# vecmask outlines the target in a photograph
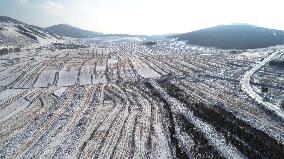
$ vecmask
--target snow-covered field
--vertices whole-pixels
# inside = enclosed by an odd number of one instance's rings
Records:
[[[80,84],[85,85],[92,84],[92,79],[93,79],[95,75],[94,74],[94,66],[86,66],[81,68],[80,80]]]
[[[284,111],[280,107],[281,100],[284,96],[284,70],[269,65],[269,61],[278,58],[282,58],[284,47],[276,47],[252,50],[240,53],[232,53],[228,51],[187,45],[183,42],[167,41],[160,41],[157,45],[149,47],[143,44],[141,40],[117,37],[113,39],[109,37],[83,40],[75,40],[90,47],[77,49],[55,49],[52,45],[45,43],[41,49],[32,48],[1,55],[0,62],[0,158],[176,158],[283,158],[284,132],[283,118],[267,109],[267,104],[272,104],[280,114]]]
[[[40,75],[37,80],[34,86],[37,87],[46,87],[50,84],[53,84],[55,77],[55,72],[56,74],[57,70],[44,70]]]
[[[59,77],[58,86],[69,86],[74,85],[77,81],[78,73],[79,72],[74,70],[70,71],[62,70],[59,72]]]
[[[19,93],[23,92],[25,90],[19,89],[7,89],[0,92],[0,101],[1,101],[10,97],[15,96]]]
[[[24,99],[22,99],[13,103],[7,107],[1,109],[0,114],[0,122],[4,122],[14,116],[22,111],[28,106],[30,105],[30,102]]]

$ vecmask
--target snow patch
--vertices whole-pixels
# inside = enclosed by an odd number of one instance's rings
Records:
[[[69,71],[62,71],[64,70],[60,71],[59,76],[58,86],[69,86],[74,84],[78,81],[77,80],[78,71],[73,71],[67,72]]]
[[[37,87],[47,87],[49,83],[50,84],[54,84],[53,83],[55,76],[56,70],[46,70],[42,72],[39,77],[34,86]]]
[[[28,101],[24,99],[21,99],[17,101],[4,109],[0,111],[0,122],[3,122],[9,119],[15,115],[22,111],[28,106],[30,105],[30,101]]]
[[[23,89],[7,89],[5,90],[0,92],[0,101],[1,101],[10,97],[16,94],[20,93],[24,91]]]
[[[65,92],[68,87],[62,87],[60,88],[55,91],[54,92],[55,95],[59,97]]]

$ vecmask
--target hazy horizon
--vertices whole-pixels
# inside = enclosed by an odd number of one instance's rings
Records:
[[[281,30],[284,30],[284,26],[282,23],[284,20],[284,13],[280,10],[284,3],[279,0],[252,1],[246,2],[245,0],[233,1],[218,0],[216,1],[203,0],[199,1],[187,0],[158,0],[154,1],[146,0],[138,0],[134,1],[126,0],[99,0],[95,1],[89,0],[38,0],[0,0],[0,15],[7,16],[17,19],[30,24],[46,27],[64,23],[84,29],[106,33],[115,33],[149,35],[155,35],[173,33],[182,33],[218,25],[237,23],[243,23]]]

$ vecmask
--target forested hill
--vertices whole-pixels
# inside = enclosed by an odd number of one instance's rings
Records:
[[[215,27],[203,29],[187,33],[171,36],[172,38],[176,38],[180,40],[186,41],[187,43],[192,44],[210,47],[215,47],[223,49],[248,49],[263,48],[271,46],[279,45],[284,44],[284,32],[279,30],[271,29],[249,25],[220,25]]]

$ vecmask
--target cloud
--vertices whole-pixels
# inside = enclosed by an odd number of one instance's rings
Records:
[[[49,9],[52,9],[61,10],[65,8],[62,4],[56,3],[52,1],[45,1],[43,4],[43,6]]]
[[[67,8],[61,4],[50,0],[46,0],[48,1],[44,1],[37,3],[35,3],[33,4],[35,9],[33,10],[38,13],[37,14],[33,14],[34,19],[36,19],[37,23],[39,23],[43,26],[49,26],[55,24],[64,22],[64,19],[68,19],[70,17],[66,16],[69,14],[65,11],[69,8]]]
[[[91,30],[95,30],[108,33],[121,33],[144,34],[162,34],[172,32],[188,32],[194,30],[221,24],[238,23],[247,23],[272,28],[284,30],[283,22],[284,18],[283,6],[284,0],[265,0],[261,1],[257,0],[204,0],[140,0],[54,0],[0,0],[0,15],[8,15],[30,23],[45,26],[53,25],[59,23],[66,23],[86,29]]]
[[[17,1],[21,4],[25,4],[29,2],[29,0],[19,0]]]

